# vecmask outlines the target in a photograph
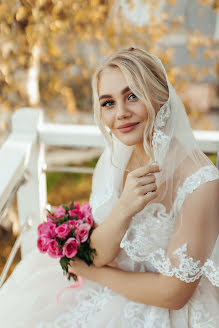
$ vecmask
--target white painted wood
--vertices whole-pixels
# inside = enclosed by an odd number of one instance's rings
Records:
[[[105,143],[101,132],[97,126],[93,125],[84,125],[52,124],[41,124],[38,129],[40,141],[47,145],[64,146],[76,146],[80,147],[82,146],[103,147]]]
[[[26,168],[30,175],[29,180],[26,184],[20,187],[17,194],[18,212],[19,220],[21,227],[25,222],[29,215],[32,219],[32,228],[23,235],[21,246],[21,255],[23,257],[36,246],[37,240],[37,227],[39,223],[41,223],[44,216],[47,200],[46,180],[46,176],[42,169],[44,167],[45,163],[44,144],[38,142],[38,127],[41,123],[43,119],[43,112],[38,109],[22,108],[15,112],[12,118],[12,128],[14,133],[17,133],[18,138],[23,135],[25,135],[27,139],[34,140],[30,151],[30,155],[26,164]]]
[[[39,139],[47,145],[68,146],[83,146],[104,147],[104,140],[100,130],[97,126],[93,125],[76,125],[54,124],[43,124],[39,126]],[[219,131],[212,131],[193,130],[196,139],[202,151],[207,152],[217,152],[219,149]]]
[[[200,148],[203,152],[211,153],[217,153],[219,150],[219,131],[211,131],[205,130],[207,131],[199,130],[193,130],[194,135],[198,143]]]
[[[26,136],[20,133],[19,135],[17,132],[12,132],[7,139],[0,150],[0,182],[1,180],[0,187],[0,212],[16,184],[18,180],[22,177],[23,174],[30,155],[30,151],[35,138]]]

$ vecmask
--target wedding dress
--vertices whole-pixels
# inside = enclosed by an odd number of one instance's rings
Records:
[[[201,278],[195,292],[185,306],[178,310],[167,309],[135,302],[98,283],[85,279],[80,289],[68,289],[61,295],[59,305],[56,300],[58,292],[63,288],[73,284],[64,277],[58,260],[50,258],[47,254],[40,254],[37,248],[30,252],[16,267],[13,273],[0,290],[0,327],[9,328],[131,328],[219,328],[219,261],[218,214],[215,208],[212,214],[211,205],[208,209],[208,226],[197,226],[197,199],[202,204],[206,199],[201,199],[204,189],[219,178],[219,171],[198,148],[192,133],[182,104],[177,97],[171,84],[168,82],[170,97],[157,114],[154,127],[153,142],[154,158],[162,168],[162,173],[158,173],[156,178],[159,196],[148,204],[144,209],[132,217],[130,225],[121,241],[119,253],[115,260],[117,267],[123,270],[137,272],[159,272],[168,276],[175,276],[184,282],[189,283]],[[133,150],[132,146],[126,146],[113,136],[113,155],[107,141],[94,171],[90,199],[94,221],[99,225],[107,216],[120,197],[122,190],[123,178],[126,167]],[[189,205],[191,216],[188,220],[184,213]],[[218,195],[207,195],[209,204],[212,204],[212,199]]]

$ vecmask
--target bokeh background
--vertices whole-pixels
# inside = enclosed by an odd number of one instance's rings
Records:
[[[92,99],[90,81],[96,66],[102,57],[110,54],[120,48],[134,46],[143,48],[159,57],[165,65],[169,79],[179,94],[185,105],[192,127],[201,130],[219,130],[219,0],[61,0],[2,0],[0,4],[0,147],[11,132],[11,115],[20,107],[30,107],[43,110],[45,121],[66,124],[93,124]],[[92,175],[51,172],[47,174],[48,203],[54,206],[74,200],[81,202],[89,199]],[[47,163],[51,164],[90,167],[95,167],[101,150],[93,149],[88,151],[50,147],[47,151]],[[14,199],[0,227],[0,274],[19,231],[16,208],[16,199]],[[9,271],[8,277],[20,259],[20,250]],[[216,155],[208,154],[215,164]]]

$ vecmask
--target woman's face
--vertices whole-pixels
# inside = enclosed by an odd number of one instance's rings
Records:
[[[99,82],[99,96],[101,115],[102,119],[105,124],[118,139],[124,144],[129,146],[139,144],[143,142],[143,132],[148,116],[146,106],[129,88],[126,80],[123,74],[119,68],[107,68],[100,73]],[[127,124],[129,127],[122,128],[122,126]]]

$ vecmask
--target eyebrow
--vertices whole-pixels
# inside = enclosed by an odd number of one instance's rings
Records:
[[[112,95],[101,95],[99,98],[99,100],[107,98],[112,98]],[[125,94],[126,92],[130,91],[130,89],[128,86],[124,88],[121,92],[121,94]]]

